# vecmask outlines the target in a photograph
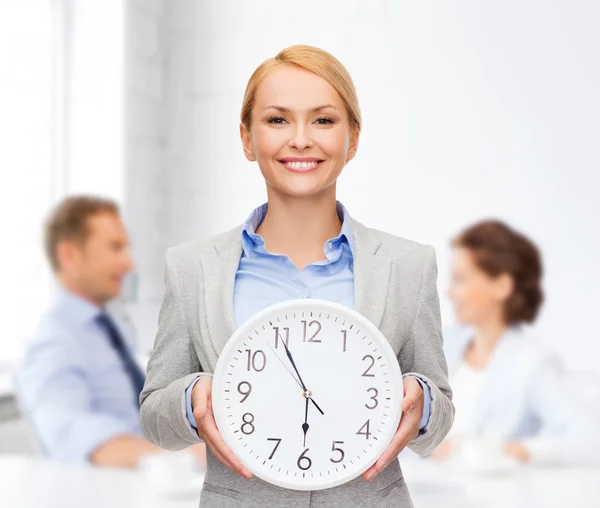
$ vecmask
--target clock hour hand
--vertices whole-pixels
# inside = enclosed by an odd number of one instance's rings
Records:
[[[311,402],[312,402],[321,414],[324,415],[324,413],[323,411],[314,400],[311,396],[310,398]]]
[[[302,427],[304,434],[304,447],[306,447],[306,435],[309,428],[309,425],[307,421],[308,417],[309,397],[304,397],[306,398],[305,413],[305,421],[302,425]]]

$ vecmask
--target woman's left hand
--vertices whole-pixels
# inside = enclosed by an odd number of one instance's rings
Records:
[[[374,464],[366,471],[362,475],[366,481],[370,481],[393,460],[396,458],[409,442],[413,440],[419,433],[419,428],[423,413],[424,396],[422,387],[415,377],[411,376],[407,376],[404,380],[403,384],[404,390],[404,397],[402,403],[402,416],[398,429],[388,447],[375,464]]]
[[[530,461],[530,456],[529,452],[525,446],[520,443],[516,441],[512,441],[506,443],[504,447],[504,453],[514,458],[521,463],[526,463]]]

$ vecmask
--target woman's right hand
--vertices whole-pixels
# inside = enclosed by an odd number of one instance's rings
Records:
[[[194,419],[198,428],[197,432],[199,436],[206,444],[219,461],[232,470],[249,479],[252,477],[252,473],[245,467],[226,444],[223,439],[216,425],[212,407],[212,378],[209,376],[203,376],[195,385],[192,391],[191,399]]]
[[[450,439],[446,439],[438,446],[430,456],[431,459],[441,461],[449,459],[453,451],[452,442]]]

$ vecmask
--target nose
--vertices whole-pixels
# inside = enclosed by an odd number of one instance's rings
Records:
[[[290,139],[288,146],[296,149],[301,150],[312,147],[313,143],[310,137],[309,129],[305,125],[301,124],[297,124]]]

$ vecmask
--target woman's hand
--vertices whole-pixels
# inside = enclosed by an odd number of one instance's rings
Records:
[[[394,460],[405,447],[412,440],[418,435],[420,423],[422,418],[424,398],[423,390],[419,382],[413,376],[409,376],[404,379],[403,385],[404,387],[404,398],[402,402],[402,410],[403,412],[399,426],[395,435],[387,448],[375,464],[368,469],[363,475],[364,480],[370,481],[393,460]]]
[[[198,434],[219,461],[232,470],[249,479],[252,477],[252,473],[244,466],[225,443],[216,425],[212,407],[212,397],[211,393],[212,383],[212,379],[208,376],[204,376],[197,382],[192,391],[191,399],[194,418],[198,429]]]
[[[449,458],[452,452],[452,448],[453,443],[450,439],[446,439],[438,446],[430,456],[431,459],[439,461],[446,460]]]
[[[506,443],[504,447],[504,452],[505,454],[514,458],[521,463],[526,463],[530,461],[530,454],[526,447],[520,443],[515,441],[511,441]]]

